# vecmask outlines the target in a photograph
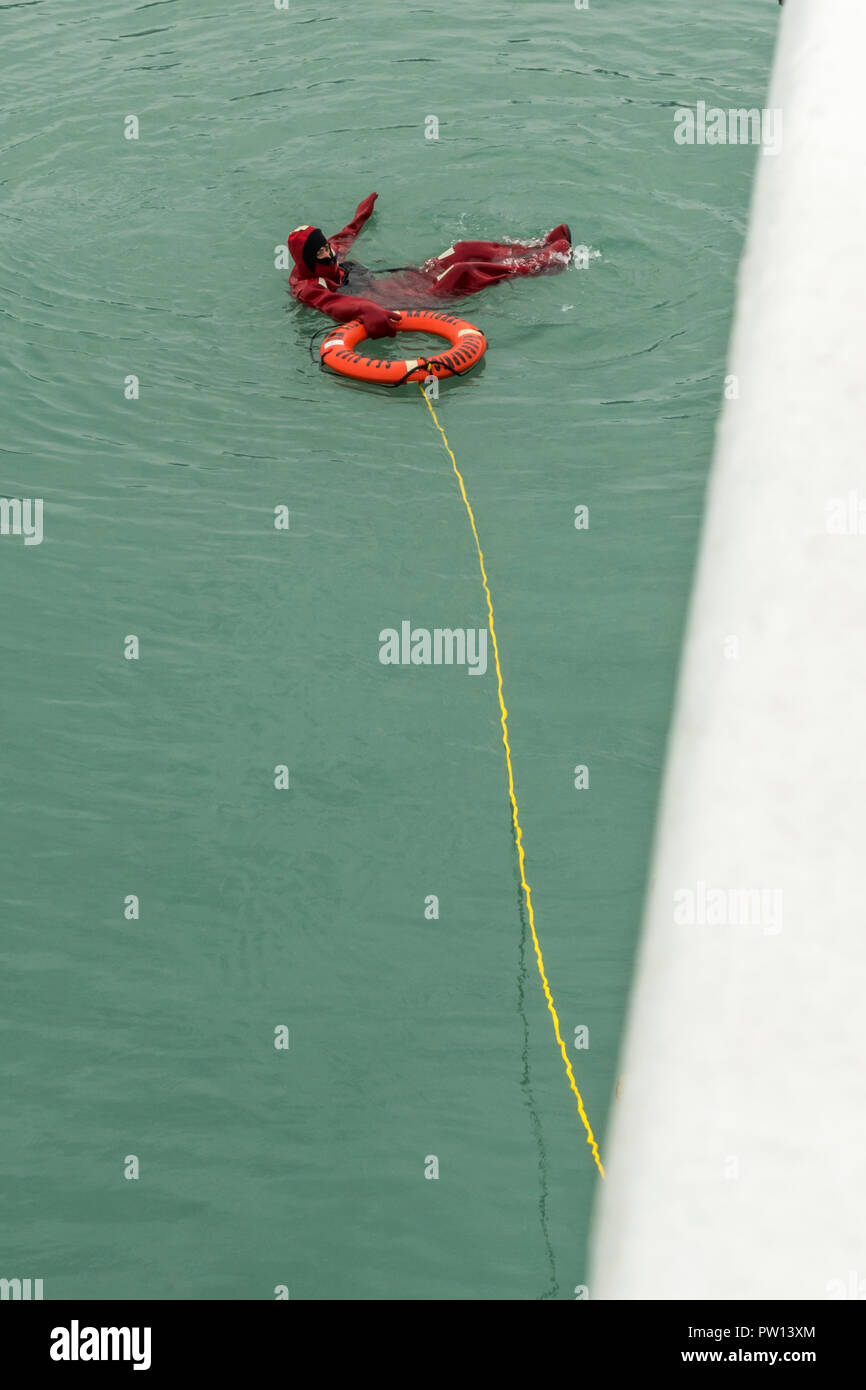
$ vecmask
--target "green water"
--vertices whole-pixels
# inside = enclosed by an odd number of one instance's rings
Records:
[[[493,593],[529,882],[550,983],[588,1114],[604,1149],[670,711],[756,150],[675,146],[673,111],[678,105],[763,106],[779,7],[750,0],[502,4],[350,5],[189,0],[40,0],[0,7],[4,100],[0,266],[4,419],[0,496],[44,498],[44,543],[0,536],[4,605],[0,1180],[4,1277],[43,1278],[46,1298],[272,1299],[279,1284],[295,1299],[568,1299],[585,1279],[585,1247],[596,1175],[541,992],[517,882],[494,673],[472,679],[464,667],[384,667],[378,660],[380,629],[487,626],[477,558],[450,462],[417,387],[392,394],[354,388],[317,372],[307,341],[325,320],[290,300],[276,249],[301,221],[337,230],[371,189],[381,197],[356,252],[370,265],[417,263],[460,237],[538,236],[563,219],[594,253],[588,268],[497,287],[459,307],[490,339],[484,366],[442,391],[436,409],[468,484]],[[589,530],[574,529],[576,505],[589,506]],[[589,1027],[589,1049],[573,1050],[576,1026]],[[589,789],[574,789],[576,765],[589,767]],[[141,899],[138,921],[123,916],[129,894]],[[289,1050],[274,1049],[277,1026],[290,1028]]]

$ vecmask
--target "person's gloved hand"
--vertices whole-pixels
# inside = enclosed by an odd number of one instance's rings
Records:
[[[396,324],[399,320],[399,313],[371,304],[360,316],[362,322],[369,338],[379,338],[385,336],[394,337],[396,333]]]

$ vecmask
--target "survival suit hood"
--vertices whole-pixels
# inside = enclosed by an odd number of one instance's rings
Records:
[[[326,260],[317,260],[317,252],[329,243],[320,228],[305,225],[295,229],[289,236],[288,241],[289,248],[296,266],[301,277],[322,277],[336,285],[343,281],[344,275],[336,263],[336,259]]]

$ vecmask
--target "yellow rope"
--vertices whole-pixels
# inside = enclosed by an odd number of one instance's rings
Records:
[[[525,877],[525,858],[515,790],[514,779],[508,733],[508,716],[503,694],[503,685],[492,603],[483,554],[473,512],[462,475],[443,429],[423,385],[419,381],[419,387],[451,460],[468,515],[476,546],[487,605],[490,631],[496,671],[503,741],[507,767],[508,787],[519,866],[520,879],[539,972],[548,1006],[553,1022],[554,1032],[565,1066],[571,1088],[577,1100],[578,1109],[594,1159],[602,1178],[605,1176],[595,1137],[588,1119],[561,1033],[558,1016],[545,971],[542,953],[535,926],[530,887]]]

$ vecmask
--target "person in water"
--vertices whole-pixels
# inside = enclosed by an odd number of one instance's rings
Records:
[[[378,194],[372,193],[359,204],[351,223],[327,239],[320,228],[305,224],[291,231],[287,242],[295,264],[289,280],[292,295],[302,303],[319,310],[340,323],[359,318],[371,338],[396,335],[394,308],[419,308],[436,301],[464,297],[510,277],[559,272],[569,264],[572,240],[568,226],[563,223],[534,244],[481,241],[460,241],[418,267],[397,267],[379,277],[358,262],[346,260],[345,255],[371,214]]]

